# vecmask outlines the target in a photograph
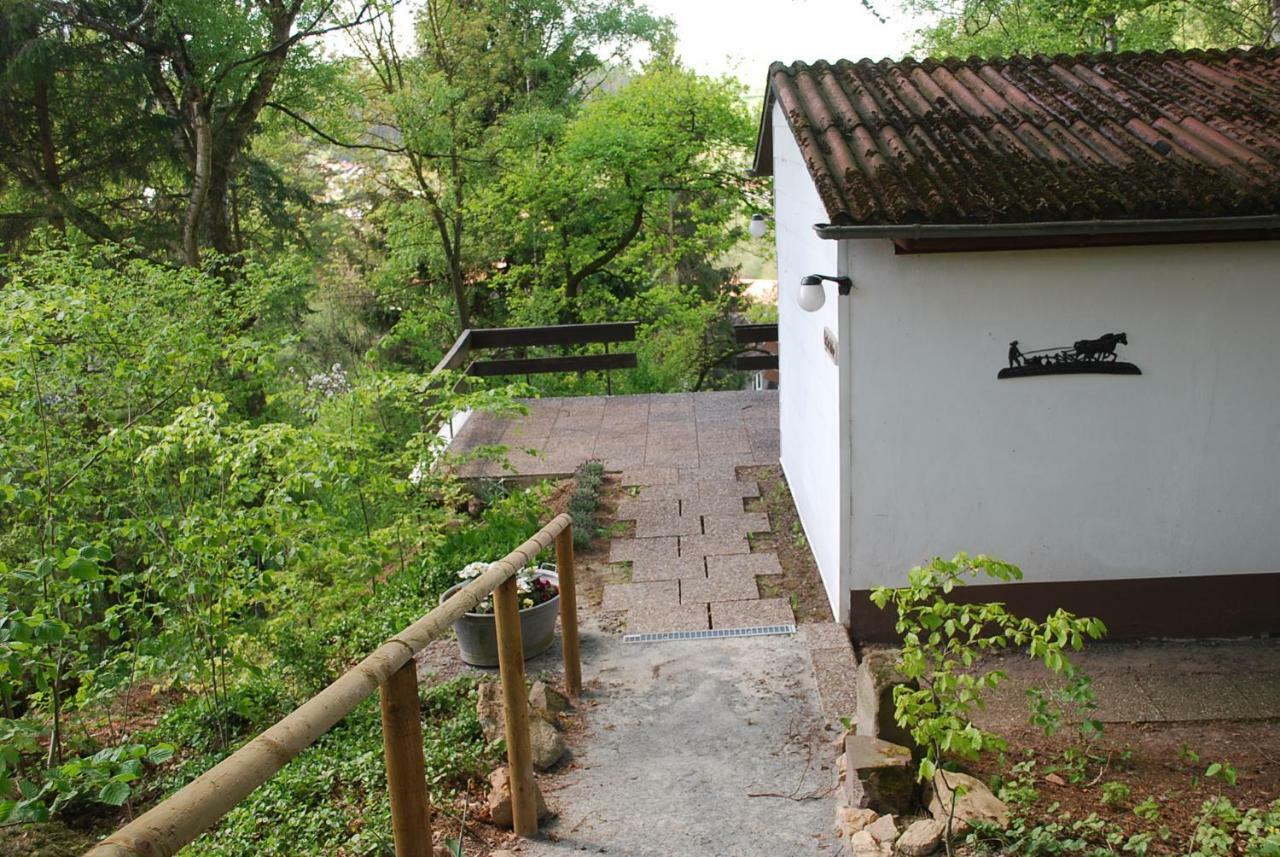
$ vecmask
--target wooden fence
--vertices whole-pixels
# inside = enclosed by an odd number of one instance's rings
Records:
[[[391,639],[304,704],[166,800],[112,834],[88,852],[85,857],[156,857],[171,855],[203,833],[373,693],[379,690],[396,857],[431,857],[432,844],[415,655],[492,592],[494,598],[515,833],[523,837],[537,832],[537,823],[516,573],[554,543],[559,577],[562,642],[567,690],[575,698],[582,692],[571,522],[563,513],[449,599]]]
[[[620,322],[464,330],[435,369],[456,371],[472,376],[528,375],[545,373],[595,371],[605,371],[607,392],[612,395],[610,370],[637,367],[637,355],[632,352],[609,352],[610,344],[636,341],[638,322]],[[734,324],[734,341],[740,345],[755,345],[754,353],[736,355],[733,362],[734,369],[746,371],[777,369],[778,324]],[[526,351],[528,347],[568,346],[602,342],[605,354],[568,354],[528,357]],[[495,349],[517,352],[518,356],[484,360],[476,359],[476,352]],[[774,344],[773,350],[762,347],[770,343]]]
[[[757,345],[756,354],[739,354],[734,361],[735,369],[747,371],[774,370],[778,369],[778,357],[776,345],[778,340],[778,323],[767,323],[765,324],[742,324],[734,326],[735,343],[741,345]],[[772,351],[758,346],[773,343],[775,347]]]
[[[568,372],[605,371],[607,391],[611,394],[611,370],[637,367],[637,358],[634,352],[610,352],[610,344],[635,341],[638,322],[632,321],[620,322],[464,330],[435,369],[459,371],[466,375],[483,377]],[[604,354],[562,354],[547,356],[527,356],[527,349],[531,347],[566,347],[585,344],[603,344]],[[496,359],[474,359],[477,352],[498,349],[517,355]]]

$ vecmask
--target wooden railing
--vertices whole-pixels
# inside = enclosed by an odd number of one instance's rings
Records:
[[[635,352],[609,352],[610,344],[635,341],[637,321],[620,322],[464,330],[437,366],[436,370],[450,370],[473,376],[529,375],[547,373],[597,371],[605,371],[607,392],[611,394],[611,371],[615,369],[635,368],[637,364]],[[527,349],[531,347],[565,347],[585,344],[604,344],[604,354],[563,354],[547,356],[527,356]],[[474,359],[477,352],[496,349],[515,351],[517,356],[486,360]]]
[[[91,849],[85,857],[152,857],[171,855],[203,833],[373,693],[379,690],[396,857],[431,857],[432,845],[415,655],[492,592],[494,599],[515,834],[526,837],[538,831],[516,576],[517,572],[554,542],[559,580],[562,641],[566,687],[573,698],[582,693],[571,522],[563,513],[449,599],[384,644],[333,683],[204,774]]]
[[[778,343],[778,323],[767,324],[742,324],[734,326],[735,343],[741,345]],[[734,358],[734,367],[739,370],[752,371],[778,369],[778,355],[775,350],[771,352],[759,347],[756,354],[740,354]]]

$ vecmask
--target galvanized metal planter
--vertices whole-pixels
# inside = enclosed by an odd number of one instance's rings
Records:
[[[461,657],[467,664],[480,667],[495,667],[499,666],[496,625],[494,613],[466,613],[455,622],[454,626]],[[526,661],[550,648],[554,640],[556,618],[559,612],[560,594],[545,602],[519,611],[523,654]],[[555,583],[559,590],[559,577],[554,571],[541,569],[537,576]],[[466,580],[452,587],[441,596],[441,604],[465,585]]]

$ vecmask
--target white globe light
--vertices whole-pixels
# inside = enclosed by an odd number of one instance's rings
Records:
[[[757,213],[752,215],[749,225],[749,234],[754,238],[761,238],[766,234],[767,228],[767,224],[763,215]]]
[[[798,305],[807,312],[815,312],[825,304],[825,292],[823,286],[820,282],[813,284],[802,283],[797,294]]]

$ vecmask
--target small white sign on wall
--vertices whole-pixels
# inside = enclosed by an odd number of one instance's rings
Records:
[[[838,344],[836,336],[829,327],[824,327],[823,332],[823,342],[824,350],[834,364],[838,365]]]

